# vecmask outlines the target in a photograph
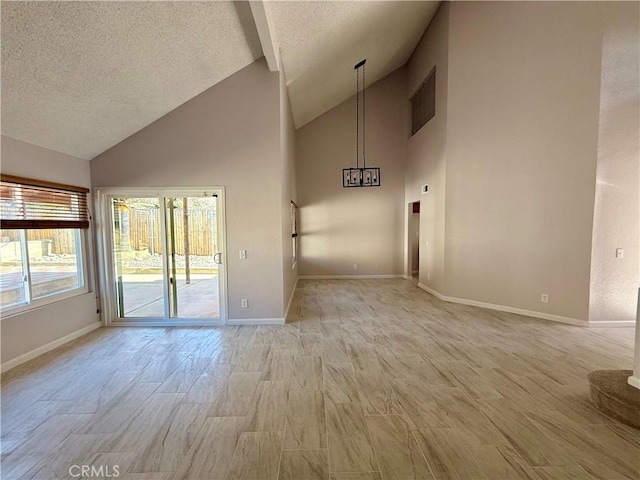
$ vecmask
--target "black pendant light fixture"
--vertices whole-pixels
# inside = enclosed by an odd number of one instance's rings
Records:
[[[356,73],[356,168],[343,168],[343,187],[373,187],[380,186],[380,167],[366,167],[366,160],[365,127],[365,68],[366,58],[354,66]],[[360,70],[362,70],[362,90],[360,87]]]

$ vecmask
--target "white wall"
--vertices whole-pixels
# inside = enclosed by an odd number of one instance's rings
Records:
[[[402,68],[372,85],[366,90],[367,165],[381,167],[381,186],[369,188],[342,188],[342,169],[355,165],[356,133],[355,98],[349,99],[296,131],[296,160],[300,214],[300,264],[299,271],[301,276],[331,275],[399,275],[403,274],[404,228],[406,217],[404,199],[404,166],[406,155],[406,141],[408,129],[406,102],[406,70]]]
[[[436,66],[436,95],[435,116],[415,134],[408,138],[405,180],[405,203],[420,201],[420,244],[419,279],[420,283],[437,291],[442,291],[444,285],[445,217],[447,114],[449,19],[449,2],[443,2],[408,62],[408,81],[407,98],[412,96]],[[420,193],[423,184],[429,184],[429,190],[427,194]]]
[[[283,299],[285,311],[293,293],[298,275],[298,262],[292,265],[293,248],[292,244],[290,216],[290,201],[297,203],[296,172],[295,167],[295,129],[283,70],[281,67],[280,74],[280,120],[282,160],[282,252],[283,267]]]
[[[3,365],[21,356],[87,327],[98,326],[98,319],[95,294],[91,292],[25,312],[0,319],[1,354],[0,359]],[[88,161],[22,142],[2,135],[1,142],[1,173],[90,188],[90,170]],[[93,266],[90,255],[90,273],[87,279],[88,283],[93,286]],[[90,233],[87,240],[91,241]]]
[[[588,318],[592,219],[594,201],[600,86],[601,28],[601,4],[588,2],[455,2],[450,5],[447,136],[445,284],[441,294],[582,320]],[[549,303],[540,303],[541,293],[549,293]]]
[[[280,129],[280,91],[278,73],[268,71],[265,61],[261,59],[209,89],[91,161],[91,183],[97,187],[208,186],[226,186],[227,256],[229,319],[282,318],[284,313],[283,272],[283,252],[282,159]],[[242,249],[247,250],[247,260],[240,260],[237,252]],[[241,309],[242,298],[249,299],[249,309]]]
[[[607,3],[604,9],[604,25],[597,166],[597,172],[592,249],[589,321],[634,321],[636,316],[637,290],[640,279],[640,234],[639,230],[640,214],[639,204],[640,174],[640,81],[639,77],[640,39],[640,8],[637,2]],[[617,248],[624,248],[624,258],[616,259],[615,253]]]

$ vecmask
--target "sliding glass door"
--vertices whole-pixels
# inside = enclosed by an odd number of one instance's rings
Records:
[[[224,322],[224,266],[222,260],[223,221],[221,209],[223,205],[222,192],[215,189],[211,192],[203,193],[167,191],[157,195],[131,194],[107,194],[102,196],[103,208],[108,211],[110,243],[105,243],[105,258],[111,274],[107,280],[113,287],[108,291],[111,320],[115,321],[148,323],[159,322],[166,324]]]
[[[168,266],[170,293],[169,298],[170,316],[190,318],[220,318],[219,280],[219,273],[221,252],[217,240],[217,224],[216,226],[217,197],[198,198],[194,197],[166,198],[166,210],[168,241]]]
[[[118,318],[152,317],[165,317],[165,291],[163,261],[162,253],[165,249],[161,238],[160,199],[154,198],[119,197],[111,199],[110,204],[112,215],[113,239],[113,254],[116,286]]]

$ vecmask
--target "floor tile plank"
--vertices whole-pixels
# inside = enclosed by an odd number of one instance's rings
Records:
[[[599,413],[590,402],[587,373],[597,368],[627,369],[633,357],[633,328],[586,329],[498,311],[444,302],[417,288],[412,282],[398,279],[336,280],[299,280],[286,325],[165,328],[113,328],[97,330],[2,374],[2,478],[67,478],[69,465],[79,462],[121,466],[121,478],[132,480],[259,478],[328,478],[334,480],[375,480],[419,478],[538,480],[565,478],[603,480],[640,478],[640,433]]]
[[[280,454],[282,447],[282,433],[278,432],[244,432],[241,435],[234,453],[230,468],[226,478],[229,480],[245,480],[249,479],[262,480],[276,480],[278,475],[279,469]]]
[[[364,414],[359,403],[341,403],[335,404],[330,401],[326,401],[327,423],[330,468],[332,472],[354,472],[379,471]]]

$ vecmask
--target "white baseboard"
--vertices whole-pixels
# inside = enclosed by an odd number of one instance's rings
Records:
[[[418,283],[418,287],[426,291],[441,300],[449,302],[484,308],[527,316],[537,318],[578,326],[586,327],[589,326],[588,321],[539,312],[506,306],[493,304],[454,297],[445,296],[421,283]]]
[[[628,384],[636,388],[640,389],[640,377],[638,376],[629,376],[627,382]]]
[[[12,359],[0,365],[0,372],[3,373],[13,368],[37,357],[84,335],[102,326],[100,322],[94,322],[94,323],[56,340]]]
[[[248,319],[227,319],[227,325],[263,325],[285,325],[285,318],[250,318]]]
[[[438,292],[423,284],[419,282],[418,281],[417,286],[423,290],[426,291],[431,294],[437,298],[441,300],[445,300],[447,298]]]
[[[588,327],[593,328],[621,327],[632,327],[636,325],[636,320],[621,320],[617,321],[588,321]]]
[[[406,280],[412,280],[413,277],[409,275],[403,275],[403,278]]]
[[[285,322],[288,317],[289,310],[290,310],[295,293],[299,279],[299,277],[296,277],[292,291],[289,298],[287,306],[284,315]]]
[[[306,280],[320,280],[341,279],[345,280],[352,279],[402,279],[406,277],[402,274],[385,274],[383,275],[319,275],[303,276],[299,276],[299,279]]]

